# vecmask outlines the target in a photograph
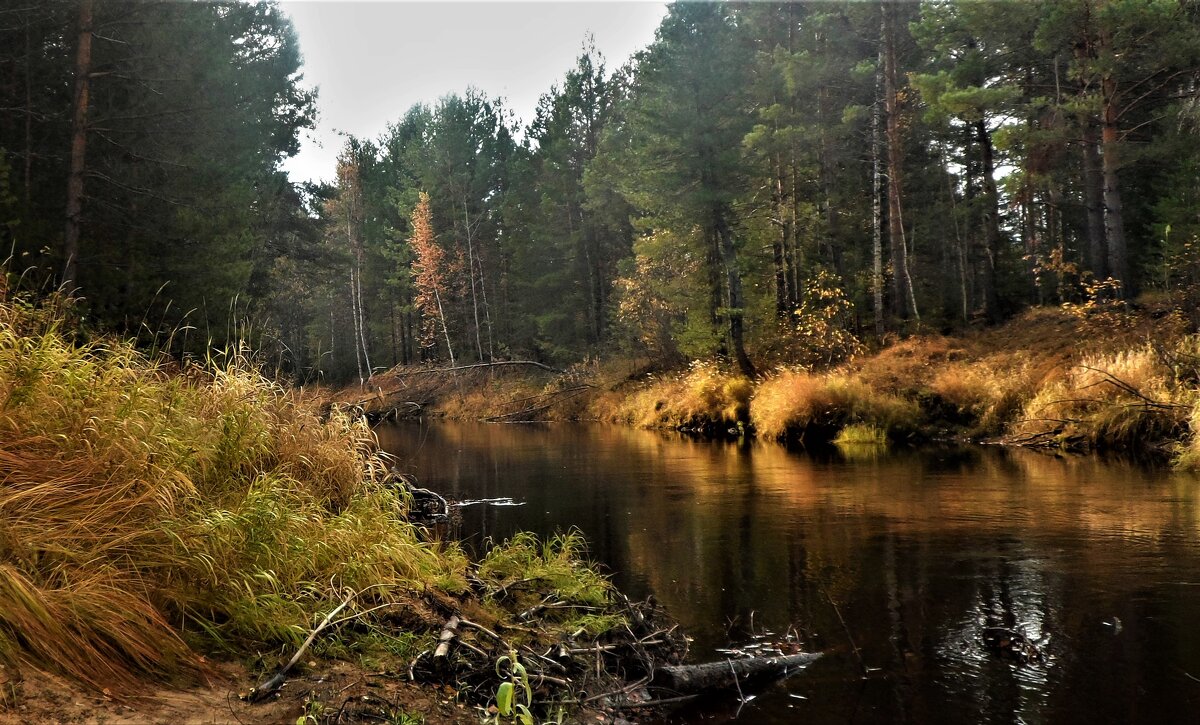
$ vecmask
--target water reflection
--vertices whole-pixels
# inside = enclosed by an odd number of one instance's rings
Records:
[[[512,497],[526,506],[498,508],[482,505],[464,510],[462,533],[475,543],[526,529],[547,533],[577,525],[589,539],[592,555],[611,568],[619,586],[637,597],[654,592],[695,636],[694,653],[703,659],[752,628],[781,630],[794,625],[830,657],[742,709],[742,721],[931,722],[1191,721],[1200,690],[1200,630],[1192,623],[1200,608],[1200,526],[1196,479],[1090,459],[1062,459],[1021,451],[954,449],[847,458],[836,451],[811,456],[771,444],[713,443],[620,428],[573,426],[517,426],[440,423],[379,429],[380,440],[422,483],[462,499]],[[1000,656],[987,645],[987,629],[1009,628],[1037,646],[1041,658],[1026,662]],[[710,716],[722,703],[704,705]]]

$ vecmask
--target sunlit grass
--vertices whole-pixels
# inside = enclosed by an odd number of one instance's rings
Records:
[[[919,410],[915,403],[889,393],[876,390],[852,374],[841,372],[815,373],[794,369],[782,369],[759,385],[751,404],[751,417],[759,436],[772,439],[817,437],[819,443],[833,440],[841,430],[852,425],[866,426],[882,432],[885,437],[897,437],[915,428],[919,420]]]
[[[1014,435],[1027,439],[1042,439],[1070,446],[1098,448],[1139,448],[1167,444],[1181,439],[1195,441],[1187,432],[1195,430],[1195,408],[1198,398],[1194,369],[1175,369],[1167,362],[1170,357],[1179,358],[1151,345],[1142,345],[1113,353],[1088,356],[1061,378],[1044,385],[1024,407],[1022,419],[1012,426]],[[1194,346],[1194,340],[1186,338],[1176,344],[1178,354],[1184,346]],[[1179,460],[1186,464],[1189,459],[1186,445]]]
[[[0,304],[0,659],[12,664],[29,663],[57,671],[98,688],[128,685],[146,676],[160,677],[203,668],[192,647],[199,643],[237,647],[300,642],[318,616],[344,597],[345,591],[368,591],[353,605],[360,610],[432,591],[455,593],[467,590],[467,558],[455,547],[427,542],[407,520],[405,495],[391,484],[369,428],[336,412],[322,421],[316,406],[260,375],[243,355],[233,354],[183,369],[147,357],[126,343],[107,339],[79,345],[61,329],[60,315],[12,301]]]
[[[851,424],[840,430],[833,442],[838,445],[845,446],[885,446],[889,443],[886,432],[875,425],[867,424]]]
[[[617,421],[644,428],[721,429],[735,427],[747,418],[753,385],[747,377],[724,371],[716,363],[700,361],[693,363],[684,373],[654,380],[622,400],[613,418]]]

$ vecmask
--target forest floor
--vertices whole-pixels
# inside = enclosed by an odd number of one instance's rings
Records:
[[[532,364],[458,369],[401,367],[376,375],[368,385],[342,389],[331,398],[338,404],[357,405],[372,418],[426,416],[499,422],[540,421],[600,421],[650,428],[671,428],[715,435],[755,435],[824,445],[835,440],[913,443],[933,439],[978,440],[1072,450],[1143,449],[1179,456],[1196,449],[1191,422],[1200,399],[1195,318],[1186,305],[1169,298],[1147,298],[1130,305],[1085,305],[1032,308],[999,326],[974,328],[959,334],[920,333],[887,339],[884,345],[836,365],[814,368],[777,364],[749,380],[714,362],[697,362],[683,369],[661,370],[640,361],[589,363],[557,374]]]
[[[209,683],[178,687],[158,686],[118,697],[98,693],[55,675],[32,669],[26,670],[19,681],[5,681],[1,674],[0,725],[24,725],[28,723],[72,723],[104,725],[293,725],[308,716],[308,722],[319,723],[343,714],[345,723],[369,720],[406,725],[456,725],[480,722],[479,711],[455,700],[455,692],[407,682],[343,662],[312,663],[316,665],[288,681],[279,697],[256,705],[241,699],[256,683],[244,666],[234,663],[218,664]]]

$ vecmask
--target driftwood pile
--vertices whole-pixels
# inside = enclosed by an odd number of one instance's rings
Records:
[[[612,712],[633,711],[679,706],[702,695],[727,690],[736,691],[799,672],[818,658],[819,652],[745,656],[698,664],[684,664],[688,641],[653,598],[636,602],[620,596],[614,611],[620,611],[628,624],[599,638],[587,638],[581,630],[555,643],[529,646],[456,615],[447,620],[434,650],[423,652],[411,665],[409,675],[414,680],[451,685],[462,691],[479,693],[478,704],[486,705],[497,686],[497,675],[507,675],[496,663],[507,665],[515,658],[525,670],[535,703],[547,708],[557,705],[579,706]],[[528,610],[518,618],[536,632],[544,616],[560,606],[548,603]]]
[[[534,703],[594,706],[610,706],[624,695],[646,686],[660,667],[679,664],[687,652],[687,640],[653,600],[633,601],[619,595],[604,615],[620,615],[626,624],[599,637],[590,637],[582,628],[549,642],[543,634],[560,627],[560,613],[575,606],[547,599],[516,614],[516,624],[498,626],[499,632],[458,615],[448,618],[433,649],[421,653],[409,666],[410,679],[449,685],[465,693],[476,693],[480,704],[485,706],[494,695],[500,678],[506,677],[511,662],[519,663],[532,690]]]

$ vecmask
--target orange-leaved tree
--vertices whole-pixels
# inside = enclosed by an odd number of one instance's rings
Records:
[[[409,241],[415,258],[412,264],[416,292],[415,303],[422,315],[422,345],[427,348],[436,346],[437,328],[439,323],[446,343],[451,365],[454,366],[454,356],[441,298],[441,292],[445,285],[445,273],[444,252],[436,241],[433,229],[430,196],[425,192],[420,192],[418,203],[412,214],[413,234]]]

